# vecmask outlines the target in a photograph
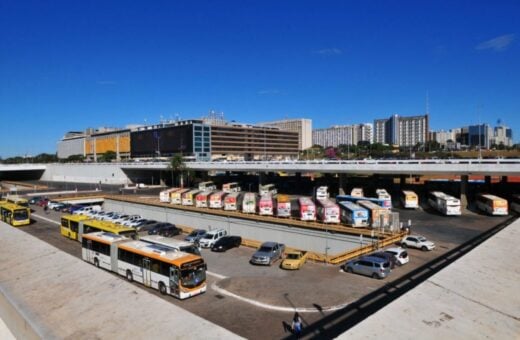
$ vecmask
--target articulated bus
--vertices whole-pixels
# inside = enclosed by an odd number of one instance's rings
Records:
[[[135,281],[159,291],[164,295],[168,294],[180,299],[184,299],[206,292],[206,264],[201,256],[173,250],[161,245],[125,239],[119,235],[103,232],[84,234],[82,242],[82,259],[88,262],[126,277],[129,282]]]
[[[87,216],[83,215],[62,215],[60,231],[63,236],[75,240],[81,241],[84,234],[103,231],[124,236],[133,239],[137,238],[137,231],[133,228],[127,227],[107,221],[94,220]]]
[[[227,193],[233,192],[237,192],[241,191],[241,188],[237,182],[233,182],[224,184],[223,183],[222,190],[223,191]]]
[[[401,193],[400,200],[403,207],[404,208],[411,209],[415,209],[419,207],[419,201],[418,196],[415,192],[407,190],[403,190]]]
[[[391,214],[390,210],[384,208],[370,201],[362,200],[357,202],[357,204],[364,208],[368,210],[370,217],[371,226],[374,228],[381,228],[388,225],[390,222],[390,218]]]
[[[28,225],[30,224],[30,209],[27,207],[18,205],[8,202],[4,202],[0,204],[0,217],[2,221],[16,227]]]
[[[340,210],[338,205],[334,203],[329,199],[317,199],[317,213],[319,220],[325,223],[340,223]]]
[[[314,202],[308,197],[301,197],[298,199],[300,214],[300,219],[303,221],[315,221],[316,219],[316,208]]]
[[[369,224],[369,215],[368,210],[352,202],[348,201],[344,201],[339,203],[341,211],[341,221],[353,227],[367,227]]]
[[[508,202],[504,199],[494,195],[486,194],[478,194],[476,200],[476,204],[479,209],[491,215],[495,215],[504,216],[508,215]]]
[[[433,191],[428,194],[428,203],[434,208],[440,212],[445,215],[461,215],[461,209],[460,200],[454,197],[438,191]]]

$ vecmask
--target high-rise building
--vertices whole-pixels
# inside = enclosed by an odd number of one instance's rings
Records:
[[[504,125],[499,125],[494,128],[494,135],[491,142],[491,145],[495,145],[498,146],[501,144],[505,146],[512,146],[513,144],[513,133],[512,129]]]
[[[493,136],[493,131],[491,127],[487,124],[480,124],[476,125],[472,125],[468,126],[468,146],[479,146],[484,149],[489,149],[491,145],[491,139]]]
[[[451,129],[447,131],[443,130],[430,132],[430,135],[429,140],[438,142],[442,148],[447,148],[449,144],[453,145],[453,143],[455,143],[457,135],[457,130],[453,129]]]
[[[299,151],[301,151],[309,148],[313,146],[312,139],[312,119],[305,119],[288,119],[257,124],[259,125],[278,128],[282,130],[294,132],[299,132]]]
[[[402,146],[412,146],[418,143],[424,143],[428,141],[429,123],[429,114],[417,116],[403,117],[396,114],[387,119],[380,119],[374,120],[374,142],[379,143],[390,144]]]
[[[365,141],[372,142],[372,124],[356,124],[354,125],[331,126],[330,128],[314,129],[312,133],[312,143],[315,145],[319,145],[325,147],[336,147],[340,145],[356,145],[360,141]]]

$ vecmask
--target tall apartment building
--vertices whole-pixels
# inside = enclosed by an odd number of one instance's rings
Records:
[[[396,114],[387,119],[380,119],[374,120],[374,142],[379,143],[390,144],[402,146],[411,146],[428,141],[429,123],[429,114],[417,116],[403,117]]]
[[[275,127],[285,131],[298,132],[299,134],[299,144],[298,146],[300,151],[310,148],[313,144],[312,133],[312,119],[305,119],[288,119],[257,124],[260,125],[270,127]]]
[[[430,135],[429,140],[436,141],[441,147],[445,148],[447,147],[449,142],[447,141],[451,141],[451,143],[455,143],[457,136],[457,130],[453,129],[451,129],[447,131],[443,130],[430,132]]]
[[[356,145],[360,141],[365,141],[372,142],[372,124],[356,124],[354,125],[333,126],[329,128],[314,129],[312,133],[312,141],[314,145],[319,145],[325,147],[336,147],[340,145]]]

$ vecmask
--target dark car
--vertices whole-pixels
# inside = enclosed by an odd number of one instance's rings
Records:
[[[397,264],[398,266],[397,260],[394,255],[384,252],[380,251],[382,252],[378,252],[370,254],[369,256],[374,257],[375,257],[387,260],[390,264],[390,268],[393,269],[394,269]]]
[[[207,233],[207,231],[202,229],[194,229],[189,235],[185,237],[185,241],[192,242],[199,242],[202,237]]]
[[[34,205],[38,203],[39,201],[43,199],[43,197],[41,196],[35,196],[30,199],[29,199],[28,203],[32,205]]]
[[[239,236],[223,236],[215,242],[211,249],[212,251],[219,252],[223,252],[227,250],[235,247],[239,247],[242,241],[241,237]]]
[[[159,230],[159,235],[167,237],[172,237],[180,234],[180,229],[175,226],[176,225],[169,225],[165,226]]]
[[[137,226],[136,225],[136,230],[139,231],[148,231],[153,228],[158,224],[159,224],[157,221],[153,220],[146,220],[142,222],[142,223]]]
[[[161,222],[154,225],[148,231],[148,235],[162,235],[162,230],[167,230],[171,228],[172,227],[176,229],[177,229],[175,226],[170,223],[165,222]]]

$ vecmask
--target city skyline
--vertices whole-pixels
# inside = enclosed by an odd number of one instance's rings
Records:
[[[247,123],[300,118],[312,119],[314,129],[339,125],[369,123],[396,113],[403,117],[430,114],[430,130],[436,131],[486,123],[495,126],[498,119],[517,132],[520,127],[520,105],[518,97],[520,66],[517,17],[520,12],[520,3],[511,2],[496,4],[438,2],[420,5],[412,1],[357,3],[301,1],[296,4],[273,2],[178,3],[156,2],[152,5],[141,2],[44,3],[27,1],[3,3],[0,13],[0,39],[6,52],[0,55],[0,110],[4,128],[0,142],[0,157],[54,153],[58,142],[67,131],[105,126],[120,127],[130,124],[151,124],[163,119],[198,119],[212,109],[224,112],[227,120]]]

